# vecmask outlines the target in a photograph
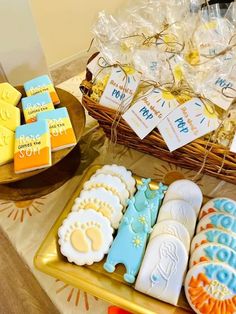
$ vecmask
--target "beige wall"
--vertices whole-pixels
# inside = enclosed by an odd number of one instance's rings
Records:
[[[78,54],[85,51],[88,47],[92,37],[90,32],[92,23],[93,23],[98,12],[104,9],[109,12],[115,12],[120,5],[126,1],[122,0],[30,0],[33,14],[35,19],[41,41],[46,57],[48,64],[51,66],[69,61]]]
[[[36,76],[46,73],[48,71],[46,62],[43,51],[41,47],[32,15],[28,1],[29,0],[0,0],[0,36],[1,40],[0,47],[0,58],[1,68],[5,73],[6,77],[10,83],[17,85],[31,79]],[[4,76],[2,72],[1,77]]]

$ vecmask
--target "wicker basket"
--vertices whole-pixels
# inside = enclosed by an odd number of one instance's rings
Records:
[[[206,149],[207,141],[203,139],[198,139],[173,152],[169,151],[163,139],[156,128],[147,137],[142,140],[138,137],[125,121],[121,118],[117,128],[117,142],[126,146],[175,164],[181,167],[192,169],[196,171],[200,170],[203,164],[204,158],[206,154]],[[226,151],[224,147],[218,144],[211,143],[212,147],[211,151],[207,153],[207,158],[202,171],[209,175],[214,176],[220,179],[236,184],[236,154],[229,152],[225,155]],[[109,139],[111,136],[111,125],[114,120],[116,112],[95,102],[89,97],[92,86],[91,80],[92,76],[90,72],[87,69],[86,78],[82,83],[80,87],[83,94],[83,104],[93,118],[97,120]],[[95,57],[94,55],[89,61]]]

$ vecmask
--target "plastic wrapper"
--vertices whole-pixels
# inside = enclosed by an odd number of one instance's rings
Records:
[[[235,13],[236,8],[235,3],[231,4],[227,12],[221,10],[219,5],[207,5],[201,9],[201,0],[174,0],[170,2],[163,0],[138,0],[128,2],[113,16],[101,11],[93,29],[95,44],[110,66],[118,64],[122,67],[129,65],[142,73],[142,80],[134,100],[149,91],[155,86],[172,93],[180,104],[185,102],[194,97],[198,97],[215,108],[216,113],[223,119],[224,113],[230,106],[233,99],[223,97],[223,89],[227,94],[226,88],[229,80],[236,81],[235,73],[236,59],[236,37],[235,28],[236,22]],[[110,67],[102,69],[100,75],[95,79],[92,97],[98,103],[109,77]],[[232,119],[226,123],[226,129],[221,130],[221,143],[228,142],[223,139],[225,134],[232,131]],[[219,87],[215,87],[217,81]]]

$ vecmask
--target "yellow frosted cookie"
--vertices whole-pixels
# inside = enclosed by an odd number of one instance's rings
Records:
[[[14,151],[14,132],[13,132],[6,128],[0,125],[0,165],[10,162],[12,159],[13,161]]]
[[[2,83],[0,83],[0,100],[5,102],[14,106],[16,106],[20,100],[22,95],[21,94],[20,92],[8,83],[6,82]]]
[[[0,101],[0,125],[5,127],[9,129],[14,132],[16,128],[20,125],[20,109],[16,107],[12,106],[1,100]]]

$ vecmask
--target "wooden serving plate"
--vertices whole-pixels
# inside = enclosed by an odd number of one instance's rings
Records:
[[[48,194],[54,191],[59,188],[74,176],[75,176],[80,165],[81,159],[81,153],[79,143],[71,150],[64,158],[54,165],[46,169],[46,170],[26,179],[6,184],[0,184],[0,199],[4,200],[17,201],[28,201],[34,199],[39,198]]]
[[[56,108],[65,107],[67,108],[72,124],[78,144],[79,140],[82,136],[85,124],[85,114],[84,109],[78,99],[68,92],[59,88],[56,88],[59,97],[61,102],[59,105],[55,106]],[[19,174],[15,174],[14,170],[14,166],[13,162],[0,166],[0,184],[6,184],[18,181],[23,180],[36,175],[51,168],[46,168],[34,171]],[[52,165],[51,167],[55,165],[65,157],[72,151],[74,147],[71,147],[52,153]],[[20,91],[23,97],[27,97],[26,96],[23,86],[17,86],[16,88]],[[21,110],[21,124],[25,123],[22,110],[21,101],[18,106]]]

